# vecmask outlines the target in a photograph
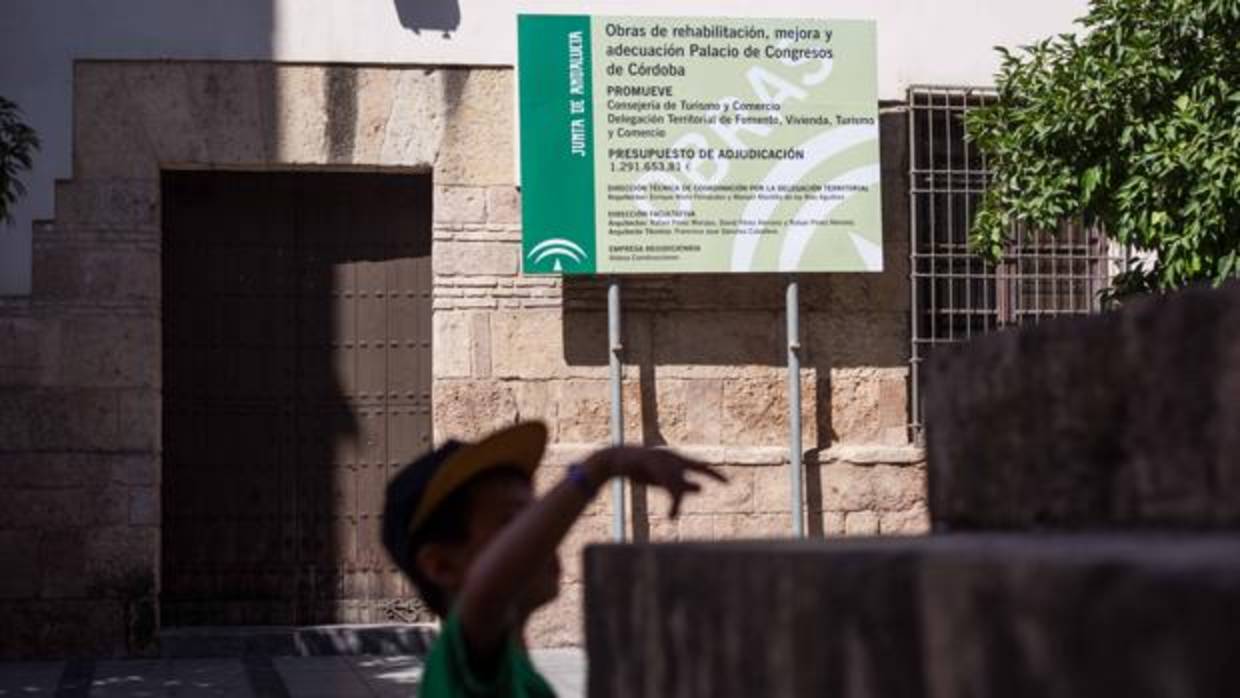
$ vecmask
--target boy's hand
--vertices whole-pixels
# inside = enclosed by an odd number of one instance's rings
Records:
[[[700,485],[686,478],[688,472],[699,473],[720,482],[727,482],[727,478],[707,464],[682,456],[670,450],[630,446],[616,446],[599,451],[589,457],[584,465],[597,484],[601,484],[612,477],[624,477],[640,484],[657,486],[668,492],[672,499],[670,517],[677,517],[684,494],[701,491]]]

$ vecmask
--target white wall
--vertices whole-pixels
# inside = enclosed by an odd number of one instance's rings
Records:
[[[884,99],[900,99],[909,84],[989,85],[997,64],[993,46],[1018,44],[1073,29],[1072,20],[1085,12],[1087,0],[809,0],[699,0],[671,3],[666,0],[596,0],[592,2],[518,0],[4,0],[0,16],[0,93],[18,102],[44,141],[34,172],[26,177],[30,193],[18,206],[13,224],[0,224],[0,294],[24,294],[30,287],[30,221],[52,216],[52,184],[55,179],[71,177],[71,66],[74,59],[249,59],[309,62],[410,63],[488,65],[511,65],[515,51],[514,12],[523,11],[724,16],[791,16],[875,19],[878,23],[880,94]]]

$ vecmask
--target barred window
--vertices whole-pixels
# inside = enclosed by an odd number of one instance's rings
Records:
[[[1048,317],[1094,313],[1101,309],[1100,294],[1123,265],[1123,253],[1099,231],[1067,220],[1056,234],[1019,235],[996,266],[987,263],[967,249],[972,219],[991,175],[985,157],[965,138],[964,117],[969,111],[995,100],[994,90],[974,88],[915,87],[908,90],[909,136],[911,263],[911,425],[913,440],[922,441],[922,364],[937,345],[956,342],[1005,327],[1034,323]]]

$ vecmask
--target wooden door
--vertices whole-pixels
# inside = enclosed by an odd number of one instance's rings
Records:
[[[163,625],[373,622],[421,618],[412,594],[378,543],[383,490],[390,473],[430,446],[431,325],[430,184],[428,176],[320,173],[177,172],[164,174],[163,319]]]

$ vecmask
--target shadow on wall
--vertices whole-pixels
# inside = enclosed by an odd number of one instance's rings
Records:
[[[785,293],[788,277],[776,274],[689,274],[680,276],[640,275],[622,278],[624,362],[637,368],[642,441],[647,445],[728,443],[769,446],[772,433],[786,429],[786,348]],[[806,465],[816,464],[819,451],[842,439],[882,440],[885,436],[860,429],[856,410],[873,409],[897,432],[906,428],[909,343],[909,246],[906,123],[904,112],[892,112],[881,115],[882,212],[884,223],[884,269],[881,273],[799,274]],[[566,362],[576,366],[604,366],[608,361],[606,301],[606,280],[565,276],[562,330]],[[810,467],[806,484],[811,506],[822,498],[817,469]],[[703,420],[701,405],[722,404],[723,414]],[[640,520],[644,511],[644,493],[634,492],[635,517]],[[696,416],[699,426],[717,418],[719,424],[705,430],[683,426]],[[833,405],[842,394],[848,403]]]
[[[447,39],[459,26],[462,19],[458,0],[393,0],[402,26],[418,34],[423,30],[441,31]]]
[[[643,426],[648,443],[666,443],[659,432],[655,366],[661,372],[706,375],[683,367],[718,367],[717,375],[786,366],[785,288],[789,277],[777,274],[690,274],[682,275],[637,275],[622,278],[625,363],[640,366],[642,414],[655,416],[653,424]],[[817,446],[824,449],[833,439],[830,406],[830,376],[832,369],[896,369],[908,366],[909,239],[907,191],[906,124],[904,112],[894,112],[881,115],[882,212],[884,224],[884,271],[877,273],[800,274],[802,369],[816,373],[819,385]],[[563,325],[565,360],[575,366],[607,365],[606,280],[586,277],[564,277]]]

